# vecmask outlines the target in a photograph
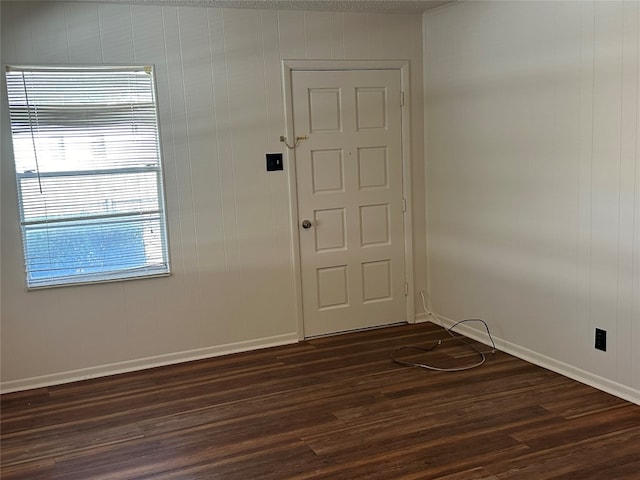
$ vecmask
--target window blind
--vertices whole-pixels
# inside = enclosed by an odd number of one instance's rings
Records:
[[[162,172],[153,71],[151,67],[13,67],[7,67],[6,76],[27,284],[34,287],[105,281],[169,273],[169,266]]]

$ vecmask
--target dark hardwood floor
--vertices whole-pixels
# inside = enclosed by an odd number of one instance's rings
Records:
[[[1,396],[1,479],[112,479],[279,479],[436,479],[451,480],[640,479],[640,407],[497,351],[480,368],[458,373],[442,373],[397,365],[390,360],[391,351],[403,345],[427,346],[447,333],[430,323],[395,327],[317,339],[297,344]],[[456,341],[446,340],[437,350],[414,357],[421,361],[449,366],[477,360]]]

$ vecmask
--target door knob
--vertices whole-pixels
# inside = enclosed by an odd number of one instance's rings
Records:
[[[302,221],[302,224],[301,224],[304,229],[308,229],[312,227],[312,222],[306,219]]]

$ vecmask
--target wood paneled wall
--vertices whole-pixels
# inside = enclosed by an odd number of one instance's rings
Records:
[[[484,317],[505,346],[516,354],[640,402],[640,2],[584,2],[463,2],[425,15],[425,53],[428,237],[432,309],[450,319]],[[594,331],[597,326],[608,331],[608,351],[594,350]]]

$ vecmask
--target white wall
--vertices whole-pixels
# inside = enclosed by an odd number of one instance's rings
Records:
[[[519,355],[640,403],[640,2],[463,2],[424,15],[428,249],[431,308],[448,321],[477,316],[486,319],[503,347]],[[594,349],[594,327],[608,330],[607,353]]]
[[[296,316],[289,193],[286,172],[265,172],[264,153],[282,151],[278,138],[285,130],[280,59],[407,59],[411,61],[413,203],[416,289],[426,289],[426,267],[423,151],[422,28],[420,16],[270,11],[57,2],[1,2],[2,63],[14,64],[46,64],[155,63],[159,97],[162,147],[164,155],[173,277],[25,292],[6,99],[2,98],[1,257],[2,386],[5,391],[186,358],[297,340],[298,320]]]

